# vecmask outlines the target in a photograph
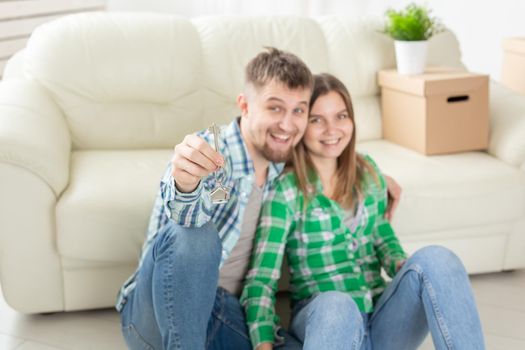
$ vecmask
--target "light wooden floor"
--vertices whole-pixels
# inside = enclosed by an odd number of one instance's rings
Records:
[[[28,316],[17,313],[8,306],[0,295],[0,350],[16,350],[92,350],[117,350],[126,348],[120,333],[119,321],[117,313],[111,309],[94,311]],[[525,269],[513,272],[481,275],[476,275],[471,278],[481,317],[486,338],[487,348],[497,350],[525,350]],[[428,350],[433,348],[432,341],[428,337],[421,349]]]

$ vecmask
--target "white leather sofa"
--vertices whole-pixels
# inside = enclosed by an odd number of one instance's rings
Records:
[[[386,173],[397,179],[405,191],[393,224],[400,238],[409,252],[427,244],[443,244],[458,253],[471,273],[506,270],[525,267],[525,99],[493,83],[490,88],[491,139],[489,151],[427,157],[383,140],[376,74],[378,70],[395,66],[392,40],[378,32],[381,23],[333,17],[316,19],[288,17],[213,17],[190,20],[168,15],[93,13],[72,16],[38,27],[25,49],[13,57],[6,67],[4,80],[0,85],[0,284],[7,302],[21,312],[30,313],[112,307],[119,286],[135,269],[160,177],[171,155],[173,146],[186,134],[208,126],[212,122],[225,123],[237,115],[235,96],[242,90],[244,65],[265,46],[274,46],[297,53],[316,72],[330,72],[343,79],[352,94],[357,116],[359,149],[370,153]],[[429,64],[462,67],[459,45],[453,33],[445,32],[430,41]]]

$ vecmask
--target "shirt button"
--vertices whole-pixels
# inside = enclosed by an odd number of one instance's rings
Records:
[[[348,250],[354,252],[356,251],[358,247],[358,243],[357,240],[354,239],[353,238],[348,246]]]

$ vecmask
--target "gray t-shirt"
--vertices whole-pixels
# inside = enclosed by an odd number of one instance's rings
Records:
[[[359,201],[354,204],[354,208],[350,209],[344,209],[344,216],[343,221],[345,225],[349,228],[351,232],[355,232],[356,229],[362,217],[364,210],[364,205],[363,201]]]
[[[224,263],[219,272],[219,286],[236,296],[240,296],[242,292],[245,277],[248,270],[254,242],[255,233],[262,204],[263,196],[263,190],[254,183],[244,214],[241,226],[241,232],[238,241],[227,260]]]

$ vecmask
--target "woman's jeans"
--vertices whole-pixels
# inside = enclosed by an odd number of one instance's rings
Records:
[[[237,298],[221,288],[217,288],[220,260],[222,248],[218,233],[213,224],[209,223],[200,228],[186,228],[170,223],[156,237],[143,261],[136,279],[136,287],[127,298],[121,314],[122,331],[129,349],[181,349],[185,350],[220,349],[251,349],[250,341],[244,311]],[[286,334],[282,333],[286,340],[284,349],[300,349],[302,345]]]
[[[435,349],[481,350],[485,348],[481,325],[467,273],[458,257],[444,247],[430,246],[421,249],[409,258],[379,299],[372,314],[361,313],[353,300],[348,294],[340,292],[324,292],[299,302],[294,308],[290,332],[304,342],[304,349],[361,349],[398,350],[417,349],[430,330]]]

